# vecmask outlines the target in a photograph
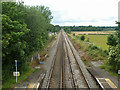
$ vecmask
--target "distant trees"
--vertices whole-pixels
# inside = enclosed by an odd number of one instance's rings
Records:
[[[71,34],[71,25],[70,27],[64,26],[65,27],[60,27],[64,29],[64,31],[70,34]]]
[[[53,32],[57,32],[61,30],[61,27],[59,25],[55,25],[53,31]]]
[[[66,32],[71,31],[111,31],[109,30],[113,31],[111,30],[117,30],[117,27],[102,27],[94,26],[88,25],[90,26],[66,26],[62,27]]]
[[[15,69],[14,64],[14,60],[18,60],[18,71],[22,71],[20,72],[22,73],[28,69],[26,64],[28,56],[35,52],[36,52],[45,46],[46,42],[48,39],[49,38],[48,33],[54,29],[54,27],[51,23],[50,25],[51,20],[53,17],[51,16],[51,12],[48,7],[42,6],[25,6],[24,7],[23,2],[16,3],[14,2],[3,2],[2,5],[2,70],[2,75],[3,83],[9,79],[12,75],[12,74]]]

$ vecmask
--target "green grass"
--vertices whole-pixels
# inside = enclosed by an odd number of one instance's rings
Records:
[[[108,57],[104,51],[103,53],[103,50],[97,49],[96,50],[89,48],[89,45],[83,41],[81,41],[79,37],[77,37],[70,35],[73,37],[71,37],[75,42],[76,43],[80,44],[79,47],[80,45],[81,49],[83,48],[89,52],[89,54],[88,54],[91,58],[92,61],[102,60],[104,63],[104,65],[98,67],[102,69],[103,69],[108,73],[113,76],[117,77],[118,75],[116,72],[112,71],[111,70],[111,66],[106,65],[106,61]],[[105,49],[104,50],[106,49],[108,49],[108,47],[106,43],[107,39],[107,35],[85,35],[87,41],[87,38],[89,38],[90,42],[94,43],[92,42],[96,43],[96,46],[101,46]],[[89,65],[89,62],[83,59],[83,62],[87,65]],[[103,45],[101,45],[102,42]]]
[[[108,50],[108,46],[109,47],[106,43],[107,43],[107,36],[109,35],[85,35],[85,42],[89,37],[89,40],[90,42],[95,44],[97,46],[104,50]],[[80,34],[79,36],[81,36]]]
[[[16,77],[13,76],[13,77],[12,77],[10,79],[4,82],[2,88],[13,88],[17,84],[21,83],[22,81],[26,80],[28,76],[29,77],[33,73],[37,72],[38,70],[40,70],[40,69],[34,69],[33,71],[32,66],[28,66],[28,70],[26,72],[21,72],[25,74],[23,74],[18,77],[18,82],[16,83]],[[51,44],[52,45],[52,43],[55,40],[55,36],[52,36],[49,38],[48,43],[46,43],[46,45],[44,46],[44,48],[42,48],[41,52],[43,52],[45,48],[47,48],[48,47],[48,45],[50,45]],[[48,43],[49,43],[49,44]]]
[[[111,71],[110,67],[111,69],[111,67],[107,65],[104,64],[104,65],[99,66],[99,68],[103,69],[108,73],[113,76],[118,77],[118,74],[115,72]]]
[[[28,76],[34,72],[35,71],[31,69],[33,68],[30,68],[27,70],[28,71],[18,77],[18,82],[16,83],[16,77],[12,76],[14,77],[12,77],[3,84],[2,88],[10,88],[14,87],[15,84],[18,84],[25,80],[25,78],[26,80]]]

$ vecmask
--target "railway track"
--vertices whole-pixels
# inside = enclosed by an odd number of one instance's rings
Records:
[[[66,88],[75,88],[76,85],[74,79],[71,66],[70,65],[69,55],[66,53],[68,53],[65,42],[64,44],[65,54],[66,59],[65,57],[65,60],[66,64],[65,62],[66,66],[65,70],[66,72]],[[69,75],[69,76],[68,77],[68,75]]]
[[[108,78],[104,78],[99,75],[95,70],[91,68],[86,68],[84,64],[80,58],[68,37],[64,31],[60,31],[60,32],[56,41],[55,48],[54,52],[53,53],[52,59],[49,60],[52,60],[49,65],[50,65],[46,73],[41,74],[40,76],[35,83],[28,83],[30,84],[26,87],[25,87],[26,89],[31,88],[35,88],[36,90],[38,89],[45,88],[49,89],[50,88],[55,88],[66,89],[71,88],[76,90],[77,89],[98,89],[102,90],[101,89],[105,90],[110,89],[117,89],[117,88],[112,81]],[[88,71],[86,70],[88,69]],[[91,76],[90,74],[91,72]]]
[[[61,31],[59,36],[57,48],[52,64],[49,72],[49,76],[46,82],[47,82],[47,83],[44,88],[75,88],[73,89],[82,88],[89,88],[87,89],[91,88],[87,80],[85,75],[81,69],[81,67],[80,67],[74,52],[71,46],[68,38],[65,32],[63,31]]]
[[[60,39],[61,31],[58,37],[57,44],[57,49],[53,59],[51,67],[48,73],[48,77],[46,83],[43,87],[44,88],[55,88],[53,87],[49,86],[51,85],[51,80],[53,76],[52,76],[54,71],[56,59],[57,59],[58,48],[60,43],[59,44],[60,40]],[[58,76],[60,74],[59,72]],[[55,84],[55,86],[56,86],[56,85]]]
[[[70,81],[74,81],[72,83],[72,87],[75,88],[90,88],[90,87],[86,78],[84,74],[81,70],[81,66],[80,68],[76,59],[75,54],[74,54],[69,42],[68,43],[68,39],[65,33],[63,31],[65,39],[66,46],[65,44],[67,51],[66,49],[68,58],[69,62],[68,60],[70,68],[70,69],[72,76],[72,80]]]

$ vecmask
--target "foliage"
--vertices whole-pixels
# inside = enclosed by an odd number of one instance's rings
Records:
[[[17,59],[19,64],[18,67],[19,69],[18,70],[22,69],[23,68],[19,66],[21,65],[25,66],[23,64],[25,61],[25,57],[24,59],[25,53],[24,49],[26,48],[26,42],[23,40],[22,39],[23,36],[29,32],[29,29],[27,29],[27,25],[24,23],[21,24],[19,21],[19,19],[13,20],[8,16],[3,13],[2,18],[2,28],[3,32],[2,33],[2,61],[3,67],[2,65],[3,69],[2,67],[3,71],[3,79],[4,81],[6,77],[7,78],[12,75],[12,72],[10,72],[14,70],[14,60],[16,60]],[[9,13],[11,13],[10,11]],[[12,17],[14,17],[13,15]],[[25,68],[24,69],[25,71]]]
[[[111,46],[116,46],[117,44],[116,40],[117,42],[117,37],[116,39],[115,35],[112,34],[108,36],[107,40],[107,44]]]
[[[83,52],[87,54],[84,56],[82,56],[88,60],[96,61],[101,60],[106,60],[108,56],[108,51],[106,50],[102,50],[102,49],[98,47],[98,44],[97,46],[91,43],[82,41],[80,40],[79,36],[76,36],[76,38],[74,37],[72,38],[74,42],[78,44],[81,49],[85,51]],[[88,55],[87,57],[85,56]]]
[[[109,48],[109,57],[108,57],[107,63],[108,65],[111,66],[110,70],[115,71],[117,73],[118,70],[120,69],[120,31],[119,31],[113,35],[108,37],[109,39],[108,39],[108,44],[110,45],[110,48]],[[119,27],[119,30],[120,30],[120,27]],[[110,40],[112,40],[112,42]],[[119,24],[119,23],[118,23]],[[119,25],[118,26],[119,26]]]
[[[103,49],[104,50],[108,50],[109,46],[106,44],[108,35],[104,35],[98,34],[100,35],[85,35],[85,40],[86,42],[89,38],[89,43],[93,43],[97,46]],[[77,36],[81,36],[83,35],[79,35]]]
[[[25,74],[20,75],[18,78],[18,82],[17,83],[21,83],[22,81],[26,80],[28,76],[31,76],[29,75],[36,71],[36,69],[34,70],[29,66],[27,70],[28,71],[22,72]],[[14,87],[14,83],[15,85],[16,83],[16,78],[14,77],[10,77],[12,78],[8,78],[10,79],[6,81],[8,82],[3,83],[2,89],[5,90],[3,89],[12,88]],[[21,74],[21,73],[20,72],[20,74]]]
[[[60,27],[64,29],[64,31],[70,34],[71,34],[71,29],[69,27],[63,26],[65,27]]]
[[[98,66],[102,69],[103,69],[113,76],[114,76],[118,77],[118,74],[114,71],[111,70],[111,66],[105,64],[100,66]]]
[[[87,42],[89,42],[90,41],[88,37],[86,41]]]
[[[110,48],[109,56],[108,59],[108,63],[111,67],[112,72],[113,71],[116,71],[116,73],[120,64],[120,58],[119,60],[120,55],[118,53],[119,51],[118,44],[115,48],[114,46]]]
[[[73,33],[73,36],[75,36],[75,33]]]
[[[62,28],[66,31],[111,31],[118,30],[117,27],[107,27],[103,26],[101,27],[97,26],[93,26],[89,25],[90,26],[64,26],[62,27],[61,25],[61,29]]]
[[[22,2],[17,3],[15,2],[3,2],[2,5],[2,61],[2,68],[3,76],[2,74],[3,83],[13,76],[12,75],[13,71],[15,71],[14,60],[18,60],[18,71],[20,71],[22,76],[23,72],[24,72],[28,70],[27,59],[31,54],[38,51],[42,48],[43,48],[47,41],[49,37],[48,34],[54,27],[51,23],[50,25],[51,20],[53,17],[51,16],[51,12],[48,7],[42,6],[24,6],[24,3]]]
[[[85,40],[85,36],[83,34],[81,37],[82,42],[83,41]]]
[[[61,28],[59,25],[55,25],[53,30],[55,30],[52,32],[58,32],[62,29]]]

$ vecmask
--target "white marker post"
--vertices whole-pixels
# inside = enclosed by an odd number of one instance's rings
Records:
[[[15,64],[16,70],[16,83],[17,81],[17,60],[15,60]]]

